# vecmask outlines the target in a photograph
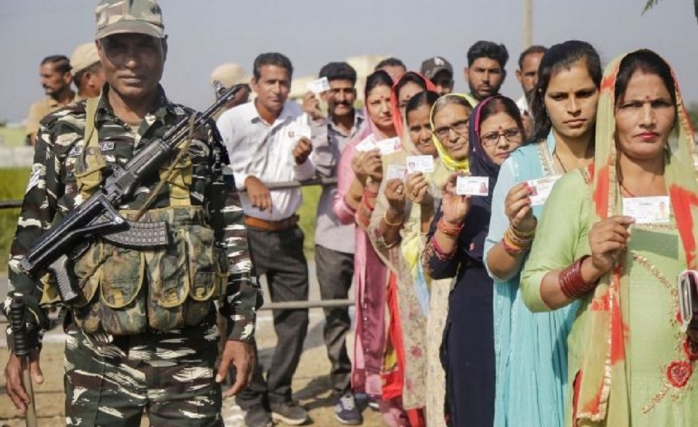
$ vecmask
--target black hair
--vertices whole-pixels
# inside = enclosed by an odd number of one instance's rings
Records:
[[[503,71],[509,58],[508,52],[504,44],[497,44],[492,41],[478,41],[470,47],[467,53],[468,66],[470,67],[478,58],[489,58],[498,62]]]
[[[48,63],[52,63],[54,65],[54,69],[59,73],[64,74],[70,72],[71,68],[69,59],[63,55],[52,55],[47,57],[46,57],[41,61],[40,65],[44,65]]]
[[[270,65],[280,67],[286,69],[289,74],[289,78],[291,78],[293,74],[293,67],[290,59],[281,53],[272,52],[270,53],[264,53],[259,55],[255,60],[253,66],[253,75],[256,81],[261,77],[261,67]]]
[[[396,97],[398,96],[400,91],[403,87],[409,83],[413,83],[419,86],[424,90],[427,90],[427,85],[423,77],[418,74],[411,71],[404,74],[395,85],[394,89],[394,93]]]
[[[655,52],[648,49],[641,49],[628,54],[621,61],[619,65],[619,70],[616,79],[614,94],[616,103],[624,96],[629,80],[636,71],[640,71],[658,76],[663,82],[671,97],[672,105],[676,106],[676,86],[672,74],[671,68],[665,60]]]
[[[480,116],[479,117],[478,130],[482,123],[489,117],[501,112],[505,113],[515,120],[518,128],[523,136],[524,134],[524,128],[520,110],[514,101],[507,97],[503,96],[495,96],[484,104],[482,108],[479,111]]]
[[[584,41],[571,40],[551,46],[542,58],[538,72],[538,78],[531,103],[532,111],[535,120],[534,127],[534,141],[546,140],[552,126],[550,119],[545,108],[544,100],[552,76],[561,70],[571,68],[575,62],[583,61],[588,73],[597,88],[599,89],[603,74],[599,55],[592,45]]]
[[[404,63],[399,59],[394,57],[390,57],[382,60],[375,66],[374,71],[380,70],[382,68],[386,66],[392,66],[401,67],[405,69],[406,69],[406,67]]]
[[[431,108],[440,96],[438,93],[431,91],[424,91],[415,95],[408,101],[406,105],[405,116],[407,119],[409,113],[425,105],[429,106]]]
[[[434,116],[444,108],[449,105],[460,105],[472,111],[473,107],[463,96],[449,95],[444,95],[437,99],[432,108],[432,113],[431,118],[433,119]]]
[[[78,90],[80,90],[83,77],[86,73],[90,73],[94,74],[99,70],[102,65],[100,61],[98,61],[93,64],[79,71],[72,76],[73,82]]]
[[[367,99],[369,94],[371,90],[378,86],[384,85],[391,89],[393,84],[393,80],[387,72],[382,70],[375,71],[367,77],[364,92],[365,99]]]
[[[520,70],[524,69],[523,68],[523,64],[525,59],[528,55],[537,54],[545,54],[549,50],[545,47],[540,45],[532,45],[521,53],[519,57],[518,64]]]
[[[345,62],[330,62],[322,67],[319,73],[319,78],[326,77],[329,81],[340,80],[345,80],[349,81],[354,85],[356,84],[357,76],[356,70],[352,66]]]

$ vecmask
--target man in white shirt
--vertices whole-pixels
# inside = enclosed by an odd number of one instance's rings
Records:
[[[544,46],[535,45],[528,48],[520,54],[518,63],[519,67],[516,72],[517,79],[521,85],[524,94],[516,103],[521,112],[526,134],[526,139],[530,138],[533,133],[533,117],[531,113],[531,105],[538,78],[538,70],[541,59],[547,50]]]
[[[317,96],[310,92],[304,98],[303,108],[311,119],[313,151],[311,157],[319,175],[326,178],[337,177],[337,167],[341,154],[351,139],[357,135],[366,125],[362,112],[355,109],[357,72],[347,62],[331,62],[321,68],[319,78],[328,78],[330,89]],[[354,242],[355,224],[342,225],[333,212],[332,205],[337,189],[336,185],[324,186],[317,210],[315,237],[315,258],[316,272],[322,300],[346,299],[353,281],[354,263]],[[326,321],[323,331],[324,339],[331,365],[331,379],[335,404],[335,417],[341,424],[358,425],[364,421],[352,394],[350,379],[352,366],[346,348],[346,336],[352,327],[348,307],[324,308]],[[327,118],[320,108],[318,97],[327,103],[328,111]]]
[[[266,275],[272,301],[277,302],[308,300],[308,269],[303,250],[304,232],[297,226],[298,218],[296,212],[302,201],[301,189],[270,190],[265,183],[310,179],[316,171],[309,157],[312,150],[308,120],[297,103],[288,100],[293,70],[290,59],[278,53],[266,53],[258,56],[254,63],[251,85],[257,96],[254,101],[226,111],[218,120],[217,124],[228,151],[237,188],[247,190],[241,194],[252,260],[259,275]],[[278,340],[266,381],[259,366],[255,370],[250,387],[238,395],[237,402],[246,412],[244,421],[248,427],[270,426],[272,418],[290,425],[300,425],[308,420],[307,411],[292,401],[291,382],[301,355],[308,325],[308,309],[274,310],[274,325]]]

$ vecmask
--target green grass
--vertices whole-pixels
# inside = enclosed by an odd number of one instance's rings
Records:
[[[314,260],[314,240],[316,211],[321,192],[321,186],[308,186],[302,188],[303,196],[303,203],[299,210],[300,220],[300,226],[305,234],[304,251],[308,260]],[[22,200],[31,169],[21,169],[0,169],[0,200]],[[0,272],[6,272],[10,245],[14,236],[20,209],[0,209]]]
[[[321,186],[315,185],[302,187],[303,202],[298,212],[300,218],[299,225],[305,234],[304,247],[304,252],[308,261],[314,261],[314,257],[316,212],[322,189]]]
[[[9,127],[0,126],[0,143],[1,143],[7,146],[19,146],[24,145],[25,141],[25,127],[15,127],[7,128]]]
[[[0,169],[0,200],[21,200],[24,194],[30,173],[30,168],[22,168],[20,169]],[[0,209],[0,272],[7,272],[7,262],[9,254],[9,249],[14,236],[15,231],[19,214],[19,208],[12,209]]]

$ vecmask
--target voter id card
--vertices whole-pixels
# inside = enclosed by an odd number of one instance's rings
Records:
[[[406,158],[406,162],[408,174],[412,174],[417,172],[428,173],[432,173],[435,169],[433,157],[428,155],[421,156],[409,156]]]
[[[488,177],[460,176],[458,175],[456,185],[456,194],[460,195],[477,196],[487,196],[489,188],[489,181]]]
[[[527,181],[526,182],[531,190],[529,196],[532,206],[540,206],[544,205],[551,192],[554,185],[562,175],[555,175]]]
[[[622,203],[623,215],[633,217],[636,224],[665,224],[670,222],[670,198],[667,196],[656,196],[654,197],[643,197],[623,198]]]

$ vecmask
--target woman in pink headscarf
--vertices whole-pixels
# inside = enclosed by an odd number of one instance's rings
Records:
[[[355,241],[354,277],[356,318],[354,359],[352,369],[352,387],[355,392],[364,393],[378,402],[386,423],[391,426],[408,426],[406,417],[400,408],[400,402],[382,400],[382,386],[383,358],[386,340],[385,313],[388,269],[375,252],[364,229],[357,227]],[[369,126],[350,142],[342,153],[338,169],[338,186],[333,207],[334,213],[342,223],[349,224],[369,217],[374,206],[383,173],[380,152],[376,149],[361,152],[371,139],[378,140],[395,137],[396,133],[391,112],[390,99],[393,82],[385,71],[379,70],[367,77],[365,89],[365,115]]]

